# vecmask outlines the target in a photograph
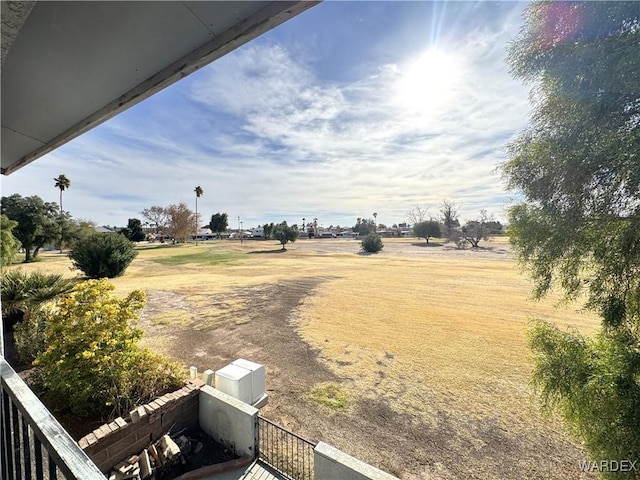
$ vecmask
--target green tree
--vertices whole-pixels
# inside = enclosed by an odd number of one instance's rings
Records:
[[[269,225],[265,223],[263,227],[264,233],[264,237],[265,239],[269,239],[273,238],[274,233],[276,226],[272,221]]]
[[[25,251],[25,262],[29,262],[38,255],[40,249],[46,245],[55,241],[59,234],[56,221],[58,213],[56,203],[44,202],[39,196],[23,197],[17,193],[7,197],[1,197],[1,213],[5,215],[11,220],[19,223],[13,230],[13,234],[21,243]]]
[[[358,218],[356,223],[354,227],[353,226],[353,231],[358,233],[360,236],[364,236],[371,232],[375,234],[376,228],[375,220],[371,219]]]
[[[0,266],[5,266],[11,264],[17,252],[20,245],[20,242],[13,236],[12,231],[18,224],[17,222],[9,219],[6,215],[2,214],[0,217],[0,238],[1,260]]]
[[[137,242],[145,240],[145,234],[142,228],[142,225],[140,220],[136,218],[129,218],[128,221],[127,227],[120,232],[129,240],[133,242]]]
[[[96,233],[77,242],[69,255],[74,266],[80,270],[89,278],[95,279],[116,277],[122,275],[137,255],[134,244],[123,235],[114,233]]]
[[[212,232],[216,232],[220,237],[220,233],[224,231],[228,228],[228,213],[222,213],[218,212],[212,216],[209,225],[209,227]]]
[[[439,222],[432,220],[428,220],[413,225],[413,233],[415,237],[420,238],[424,238],[428,244],[430,237],[439,237],[442,235],[441,226]]]
[[[282,246],[282,250],[286,250],[285,245],[289,242],[295,242],[298,237],[298,230],[297,225],[288,226],[286,220],[274,227],[273,236],[280,242]]]
[[[586,306],[600,315],[603,327],[591,338],[564,331],[538,320],[530,332],[530,344],[535,354],[534,383],[546,409],[559,411],[573,432],[583,441],[593,460],[636,460],[640,458],[640,277],[640,53],[640,9],[635,2],[570,2],[562,3],[534,3],[527,7],[525,26],[510,48],[509,59],[514,76],[534,86],[532,93],[534,109],[529,127],[508,147],[511,159],[501,168],[508,187],[521,191],[527,201],[510,208],[508,233],[518,259],[534,279],[537,298],[557,287],[569,300],[587,297]],[[640,478],[638,469],[627,478]]]

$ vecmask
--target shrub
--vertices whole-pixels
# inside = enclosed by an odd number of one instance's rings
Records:
[[[66,293],[70,292],[77,280],[65,278],[58,274],[50,274],[37,271],[26,272],[21,269],[14,269],[3,272],[0,281],[0,288],[2,292],[2,316],[8,327],[22,320],[28,320],[32,313],[36,312],[46,303]]]
[[[141,291],[133,291],[126,298],[120,299],[110,293],[115,288],[105,280],[91,280],[78,284],[71,293],[58,301],[56,310],[47,318],[45,334],[46,350],[38,356],[34,362],[38,383],[34,386],[53,409],[61,411],[68,411],[81,417],[114,417],[130,411],[133,406],[150,401],[155,396],[180,386],[183,379],[183,368],[163,356],[154,354],[137,346],[143,332],[135,326],[138,311],[145,305],[145,294]]]
[[[20,322],[15,325],[13,330],[14,336],[14,344],[19,360],[26,364],[31,364],[36,358],[40,354],[45,351],[45,332],[47,312],[41,310],[30,316],[29,320]]]
[[[0,267],[6,266],[12,263],[20,245],[20,242],[13,236],[12,231],[18,224],[18,222],[11,220],[4,214],[0,216]]]
[[[95,279],[104,278],[112,278],[122,275],[133,260],[137,255],[132,242],[122,235],[109,233],[97,233],[79,240],[69,255],[75,267],[81,270],[87,277]]]
[[[369,233],[364,238],[361,243],[361,248],[365,251],[371,253],[377,253],[383,249],[384,245],[379,235],[373,233]]]

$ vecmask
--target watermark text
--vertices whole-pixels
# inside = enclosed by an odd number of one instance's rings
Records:
[[[586,472],[635,472],[640,471],[639,461],[623,460],[604,460],[600,461],[579,461],[581,471]]]

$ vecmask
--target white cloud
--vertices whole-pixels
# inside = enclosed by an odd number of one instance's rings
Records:
[[[101,223],[124,223],[147,205],[193,201],[191,193],[197,183],[206,190],[198,205],[205,218],[218,211],[227,211],[232,219],[241,214],[247,224],[281,220],[268,217],[266,212],[290,212],[290,221],[335,214],[322,223],[353,223],[356,218],[377,210],[381,223],[399,223],[414,204],[428,205],[434,214],[445,197],[463,204],[462,216],[470,219],[483,207],[503,218],[502,205],[505,194],[494,167],[502,160],[504,143],[525,125],[528,113],[526,89],[510,79],[504,60],[506,42],[516,33],[519,22],[506,16],[503,28],[471,27],[439,44],[441,63],[425,66],[425,92],[421,92],[419,75],[409,81],[410,87],[399,95],[399,90],[417,55],[405,58],[400,50],[391,62],[389,53],[377,64],[370,59],[353,69],[357,78],[327,80],[319,71],[321,58],[302,58],[305,50],[262,38],[222,58],[159,99],[148,99],[143,122],[135,114],[119,117],[2,182],[22,194],[45,192],[49,199],[56,200],[52,177],[64,171],[73,181],[64,203],[75,216],[94,218]],[[432,82],[427,75],[438,76],[449,58],[455,67],[451,75]],[[442,90],[429,94],[429,87]]]

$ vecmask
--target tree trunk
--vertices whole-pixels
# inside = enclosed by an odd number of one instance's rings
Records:
[[[429,237],[426,237],[425,239],[427,244],[429,244]]]
[[[25,258],[24,262],[26,263],[30,261],[31,259],[31,249],[29,248],[25,248]]]

